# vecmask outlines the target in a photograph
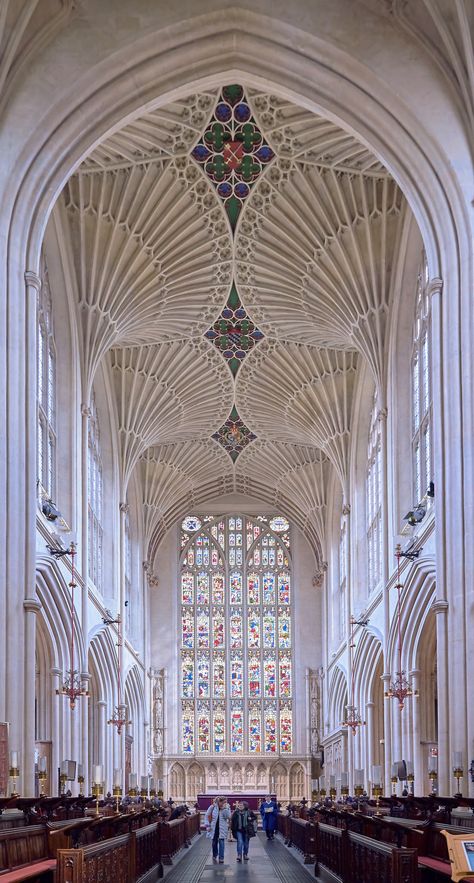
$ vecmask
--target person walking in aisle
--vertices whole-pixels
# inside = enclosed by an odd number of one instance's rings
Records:
[[[231,819],[231,826],[232,832],[237,841],[237,862],[245,861],[249,860],[248,852],[249,846],[249,838],[255,836],[256,830],[256,816],[249,808],[247,802],[239,801]]]
[[[212,840],[212,847],[213,863],[224,863],[224,859],[225,841],[227,836],[229,821],[231,813],[226,798],[215,798],[214,802],[210,806],[206,812],[205,817],[205,822],[207,837]]]
[[[260,807],[260,811],[262,818],[262,826],[266,834],[268,840],[274,840],[274,833],[277,827],[278,806],[274,800],[272,800],[271,796],[267,795],[264,802],[263,801]]]

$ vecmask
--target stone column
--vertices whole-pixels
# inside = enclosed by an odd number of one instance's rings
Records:
[[[62,672],[59,668],[53,667],[50,672],[51,676],[52,708],[52,719],[51,736],[52,740],[51,765],[51,770],[47,772],[50,777],[49,784],[49,794],[52,796],[57,793],[57,772],[62,759],[62,750],[60,708],[61,697],[57,692],[60,688],[61,684]]]
[[[447,600],[439,599],[433,604],[432,608],[436,615],[437,655],[438,707],[438,794],[451,794],[452,783],[451,776],[451,759],[449,755],[449,709],[450,705],[448,693],[449,687],[449,671],[448,650],[449,644],[447,622],[449,606]]]
[[[107,727],[106,720],[106,712],[107,704],[105,700],[102,699],[97,702],[98,713],[97,717],[98,721],[98,739],[97,743],[98,751],[98,756],[96,760],[96,764],[103,764],[105,773],[106,757],[106,738],[107,734],[106,727]]]
[[[411,755],[414,764],[415,788],[415,794],[423,795],[427,789],[424,781],[423,756],[421,742],[421,718],[420,707],[421,697],[415,693],[411,700],[412,722],[411,744],[412,742]],[[409,673],[413,690],[418,692],[420,684],[420,669],[413,669]]]
[[[88,421],[91,415],[91,411],[87,404],[82,403],[81,408],[81,542],[80,557],[82,577],[81,620],[83,643],[83,658],[79,661],[78,668],[82,673],[85,683],[89,682],[88,667],[89,637],[88,630],[88,559],[89,555],[88,546],[89,541],[88,526]],[[80,749],[84,771],[85,780],[84,785],[84,792],[89,794],[89,724],[88,701],[85,697],[80,699],[81,739]]]
[[[367,733],[366,744],[365,761],[364,765],[365,769],[365,780],[368,793],[369,783],[371,781],[372,767],[374,760],[374,712],[375,702],[368,702],[366,705]]]
[[[384,716],[383,720],[384,734],[384,794],[390,793],[391,762],[394,756],[394,752],[395,748],[392,744],[392,704],[393,700],[386,696],[385,693],[389,688],[391,677],[389,673],[385,672],[382,677],[384,692],[384,704],[383,708]],[[384,590],[384,598],[386,595],[388,604],[388,590]],[[384,659],[386,659],[385,652]]]
[[[36,664],[35,659],[36,637],[36,615],[41,609],[41,603],[36,599],[26,598],[23,603],[25,619],[24,632],[25,636],[24,657],[24,737],[22,749],[21,766],[23,789],[23,796],[34,796],[34,763],[35,741],[35,684]]]

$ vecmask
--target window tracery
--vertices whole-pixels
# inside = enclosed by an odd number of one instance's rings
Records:
[[[367,541],[368,587],[369,594],[375,588],[381,579],[382,549],[382,458],[380,425],[377,401],[377,393],[375,392],[372,404],[368,444],[368,463],[366,483]]]
[[[412,450],[414,502],[420,501],[425,494],[432,478],[431,411],[431,327],[430,304],[428,289],[428,269],[425,253],[422,260],[417,279],[417,286],[412,358]]]
[[[98,590],[102,589],[103,532],[102,522],[103,496],[103,475],[100,442],[100,430],[95,395],[92,393],[90,415],[88,423],[88,548],[89,554],[88,559],[88,575]]]
[[[51,295],[47,268],[44,256],[42,256],[41,281],[37,297],[37,324],[38,328],[37,351],[37,417],[38,423],[37,446],[37,477],[45,493],[54,500],[56,493],[56,449],[57,445],[56,426],[56,358]]]
[[[292,695],[292,621],[289,523],[282,517],[273,520],[273,531],[265,517],[228,516],[217,518],[189,516],[182,522],[180,594],[181,617],[181,749],[184,754],[241,753],[290,754],[293,742]]]

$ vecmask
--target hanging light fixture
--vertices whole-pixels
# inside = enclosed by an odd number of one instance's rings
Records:
[[[121,628],[122,622],[120,613],[115,620],[111,619],[104,619],[103,622],[109,625],[116,624],[117,629],[117,704],[114,709],[113,716],[106,722],[117,727],[117,734],[120,735],[123,727],[131,724],[131,720],[128,720],[126,714],[127,708],[122,698],[121,656],[121,650],[123,643],[122,630]]]
[[[384,695],[389,698],[394,698],[398,700],[400,710],[403,710],[407,698],[418,695],[418,691],[413,689],[402,667],[402,646],[401,623],[401,593],[403,588],[400,575],[401,568],[400,561],[403,553],[400,544],[398,544],[395,551],[395,555],[397,559],[397,582],[395,587],[398,593],[397,608],[398,653],[398,668],[395,679],[389,684],[389,688]]]
[[[353,650],[355,646],[354,639],[354,629],[355,625],[367,625],[367,621],[357,621],[352,616],[350,621],[351,629],[349,647],[349,659],[351,674],[351,703],[346,706],[347,713],[346,718],[341,725],[351,729],[354,736],[357,732],[358,728],[367,724],[362,718],[355,703],[355,675],[353,663]]]
[[[82,696],[87,698],[89,695],[87,685],[79,671],[75,667],[74,659],[75,651],[75,632],[74,615],[75,611],[74,596],[74,591],[77,585],[75,578],[75,567],[76,545],[72,542],[67,550],[49,548],[51,553],[57,558],[70,554],[71,560],[71,578],[69,585],[71,592],[71,603],[70,607],[71,617],[70,663],[70,667],[63,682],[62,687],[56,690],[56,695],[64,695],[68,697],[71,711],[75,708],[76,700]]]

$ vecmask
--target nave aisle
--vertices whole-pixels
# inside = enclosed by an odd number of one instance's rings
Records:
[[[212,864],[211,842],[202,834],[181,861],[165,875],[166,883],[227,883],[232,880],[238,883],[275,883],[275,879],[285,883],[302,883],[306,880],[314,879],[309,869],[296,859],[278,838],[268,843],[263,833],[259,833],[257,837],[251,840],[249,852],[250,860],[245,864],[236,863],[236,843],[226,843],[224,865]]]

